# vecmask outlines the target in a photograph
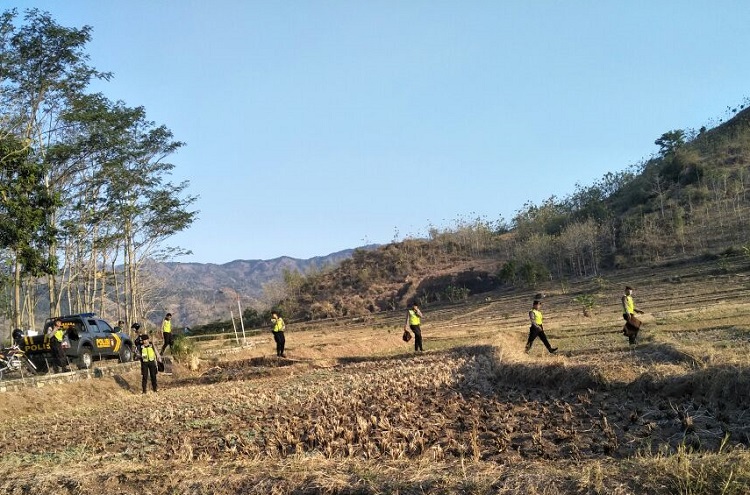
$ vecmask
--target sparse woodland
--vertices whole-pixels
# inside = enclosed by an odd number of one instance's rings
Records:
[[[196,214],[189,209],[195,198],[186,193],[187,183],[172,184],[168,179],[174,165],[165,160],[183,145],[166,126],[149,121],[143,107],[130,107],[86,90],[91,81],[109,79],[112,75],[90,66],[85,48],[91,37],[91,27],[69,28],[57,24],[48,14],[31,8],[20,15],[15,9],[0,13],[0,259],[4,268],[0,274],[0,306],[10,328],[38,329],[37,324],[49,316],[93,310],[108,319],[139,320],[152,311],[162,284],[148,278],[147,263],[174,254],[162,241],[190,225]]]

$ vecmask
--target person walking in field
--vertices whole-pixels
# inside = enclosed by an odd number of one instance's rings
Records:
[[[624,294],[621,299],[623,310],[623,317],[626,322],[622,332],[628,337],[629,343],[630,345],[634,345],[637,341],[637,337],[641,324],[640,320],[635,317],[635,314],[643,314],[643,311],[635,308],[635,303],[632,295],[634,291],[632,287],[626,285]]]
[[[407,312],[406,322],[404,328],[405,330],[410,329],[414,334],[414,344],[415,352],[423,352],[423,341],[421,331],[421,319],[424,318],[417,302],[413,302],[412,307]]]
[[[163,346],[161,350],[162,356],[165,352],[167,347],[169,347],[173,354],[173,336],[171,323],[172,313],[167,313],[162,323],[161,329],[163,341]]]
[[[541,310],[542,302],[539,300],[534,300],[531,311],[529,311],[530,326],[528,338],[525,348],[526,353],[530,352],[533,342],[538,337],[542,342],[551,354],[555,353],[558,349],[557,347],[552,347],[549,342],[544,331],[543,324],[543,315]]]
[[[285,349],[285,337],[284,333],[285,329],[285,321],[281,318],[277,312],[272,312],[272,316],[271,321],[273,325],[273,331],[274,340],[276,344],[276,351],[277,357],[285,357],[284,351]]]
[[[161,357],[155,346],[151,343],[148,334],[144,334],[140,336],[141,342],[141,350],[140,354],[141,362],[142,388],[142,393],[146,395],[148,381],[150,376],[151,385],[153,392],[157,392],[157,380],[158,368],[157,363],[161,362]]]

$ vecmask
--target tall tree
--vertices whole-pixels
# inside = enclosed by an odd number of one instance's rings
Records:
[[[107,215],[118,220],[122,245],[125,276],[124,284],[128,298],[126,302],[127,314],[130,321],[144,317],[146,309],[141,302],[143,290],[139,276],[139,269],[144,260],[175,255],[173,250],[165,251],[162,244],[165,239],[189,227],[198,213],[188,209],[196,198],[186,194],[187,182],[175,184],[167,180],[175,166],[164,160],[185,144],[174,140],[172,132],[164,126],[159,126],[147,119],[144,108],[128,108],[119,104],[113,111],[128,125],[122,129],[118,151],[110,160],[103,164],[96,178],[97,183],[104,184],[103,193]]]
[[[17,137],[29,151],[29,160],[38,163],[45,163],[49,146],[66,138],[65,129],[60,124],[60,115],[67,107],[71,100],[81,95],[93,78],[110,78],[109,74],[97,71],[88,65],[88,56],[84,50],[91,37],[91,29],[88,25],[80,29],[63,27],[55,22],[49,13],[30,8],[25,12],[23,25],[16,26],[17,10],[4,11],[0,19],[0,96],[5,134]],[[48,167],[44,179],[47,195],[52,196],[63,190],[71,177],[71,170]],[[48,270],[48,285],[51,314],[59,311],[54,305],[58,299],[57,286],[53,270]],[[54,268],[57,246],[56,238],[50,235],[47,239],[47,267]],[[57,226],[58,218],[56,209],[46,211],[47,230],[53,233]]]
[[[0,141],[0,247],[7,249],[12,253],[13,291],[13,304],[12,317],[15,328],[21,328],[22,279],[24,275],[35,277],[45,273],[54,273],[54,259],[46,256],[46,248],[53,234],[46,220],[47,215],[55,205],[55,196],[50,194],[43,181],[45,173],[44,166],[29,160],[30,150],[21,141],[8,137]]]

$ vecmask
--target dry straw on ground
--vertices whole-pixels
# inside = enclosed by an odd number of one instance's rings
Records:
[[[714,283],[681,284],[679,306],[667,277],[651,277],[640,291],[639,305],[648,311],[640,345],[631,350],[618,332],[620,281],[596,282],[598,306],[593,317],[583,317],[571,294],[593,290],[590,286],[570,287],[568,295],[546,290],[545,327],[559,354],[550,356],[538,343],[528,355],[523,352],[530,298],[500,294],[451,308],[425,308],[425,354],[416,354],[400,340],[401,313],[336,327],[311,325],[304,333],[288,327],[288,360],[275,359],[270,335],[255,336],[255,346],[243,353],[204,359],[198,371],[178,366],[171,377],[163,376],[159,394],[142,396],[136,368],[120,376],[4,394],[0,409],[5,419],[0,428],[0,490],[4,493],[188,493],[192,494],[275,493],[402,493],[574,493],[623,494],[638,493],[741,494],[750,481],[748,402],[748,328],[750,313],[744,279],[728,274]]]

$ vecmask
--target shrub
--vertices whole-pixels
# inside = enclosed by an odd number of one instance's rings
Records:
[[[582,294],[575,297],[573,301],[581,305],[583,309],[583,315],[587,317],[591,316],[596,305],[596,300],[594,294]]]
[[[198,351],[193,341],[181,335],[176,337],[172,346],[172,355],[176,361],[187,365],[191,369],[197,369],[198,357]]]

